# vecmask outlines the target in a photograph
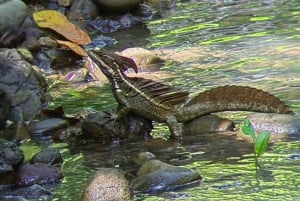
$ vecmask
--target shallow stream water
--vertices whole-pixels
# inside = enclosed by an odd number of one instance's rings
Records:
[[[135,31],[136,35],[132,36],[130,31],[113,34],[121,41],[115,48],[119,50],[129,47],[137,46],[153,49],[172,61],[163,66],[162,71],[171,75],[164,81],[192,92],[197,92],[217,86],[226,85],[243,85],[255,87],[270,92],[286,102],[299,117],[300,109],[300,1],[295,0],[237,1],[202,1],[192,0],[179,3],[175,10],[162,18],[152,20],[146,23],[150,33],[145,35]],[[104,145],[98,144],[78,149],[70,150],[63,145],[59,145],[65,157],[65,163],[63,169],[65,178],[61,185],[56,191],[55,200],[81,200],[81,195],[85,185],[96,170],[101,167],[118,167],[127,171],[133,171],[136,167],[129,162],[130,156],[142,150],[148,150],[158,154],[160,159],[168,163],[185,166],[197,170],[204,179],[200,185],[166,195],[169,198],[145,195],[134,200],[168,200],[172,197],[177,200],[300,200],[300,142],[293,139],[282,140],[274,143],[260,159],[261,170],[256,173],[251,144],[240,141],[233,136],[224,134],[204,136],[200,138],[187,138],[183,144],[179,147],[170,146],[168,150],[151,149],[141,143]],[[82,90],[73,90],[56,99],[55,105],[63,105],[67,113],[75,113],[85,108],[100,110],[116,106],[108,85],[102,88],[89,88]],[[237,121],[245,117],[245,113],[235,113],[221,114]],[[154,132],[164,135],[169,131],[163,127],[158,127]]]

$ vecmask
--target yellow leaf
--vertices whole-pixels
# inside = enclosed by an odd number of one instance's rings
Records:
[[[33,14],[33,18],[39,27],[44,28],[48,28],[60,34],[69,40],[77,44],[81,45],[85,45],[90,43],[91,41],[89,35],[81,29],[70,22],[66,17],[66,16],[59,12],[52,10],[45,10],[43,11],[37,12]]]
[[[56,39],[56,41],[57,43],[66,47],[73,51],[75,53],[81,56],[85,56],[84,57],[88,56],[86,52],[82,47],[77,44],[73,43],[69,41],[64,41]]]

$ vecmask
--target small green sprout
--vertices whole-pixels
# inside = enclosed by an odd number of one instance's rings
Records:
[[[256,162],[259,157],[264,154],[267,148],[271,133],[268,131],[264,131],[257,135],[256,134],[253,126],[248,118],[246,118],[243,122],[242,127],[242,131],[245,135],[249,135],[251,137],[254,144],[254,151]]]

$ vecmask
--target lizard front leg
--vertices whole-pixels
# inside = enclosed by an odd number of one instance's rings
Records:
[[[183,137],[184,132],[183,125],[177,121],[176,117],[173,115],[169,115],[167,118],[166,122],[169,128],[171,136],[171,138],[181,141]]]
[[[119,108],[115,115],[114,119],[116,120],[120,120],[120,119],[128,114],[131,110],[129,107],[123,107]]]

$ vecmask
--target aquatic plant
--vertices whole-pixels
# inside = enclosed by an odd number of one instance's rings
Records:
[[[251,137],[254,144],[254,151],[256,166],[256,168],[259,167],[258,162],[258,158],[265,153],[265,152],[267,148],[271,133],[270,131],[264,131],[258,134],[257,135],[250,121],[247,117],[243,122],[242,125],[242,132],[246,135],[250,136]]]

